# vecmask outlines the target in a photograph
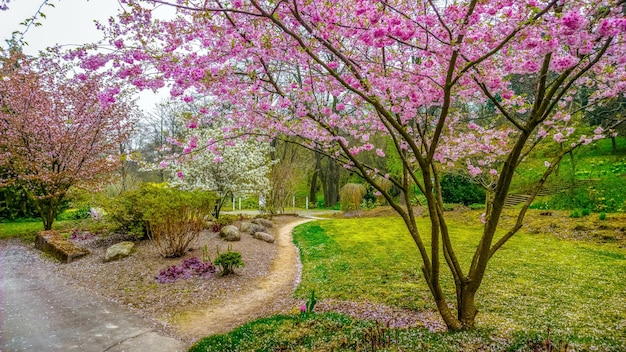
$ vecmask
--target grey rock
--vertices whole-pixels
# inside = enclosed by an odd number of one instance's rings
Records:
[[[253,234],[253,236],[254,238],[260,240],[270,243],[273,243],[275,239],[274,238],[272,235],[264,232],[257,232]]]
[[[270,220],[262,218],[256,218],[250,221],[253,222],[251,223],[260,225],[266,228],[273,228],[273,222]]]
[[[222,228],[219,233],[219,237],[225,240],[226,241],[240,241],[241,237],[241,234],[239,230],[236,226],[231,225],[227,225]]]
[[[113,245],[108,248],[106,252],[104,261],[107,262],[124,258],[130,255],[134,247],[134,243],[129,241],[124,241]]]
[[[267,229],[263,226],[255,223],[249,222],[243,222],[240,226],[240,231],[245,234],[250,235],[252,235],[257,232],[267,232]]]

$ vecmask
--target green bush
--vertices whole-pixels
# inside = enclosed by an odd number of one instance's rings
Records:
[[[599,220],[603,221],[606,220],[606,216],[607,217],[605,212],[601,212],[599,215]]]
[[[446,203],[461,203],[465,206],[476,203],[485,203],[486,197],[486,193],[484,189],[475,183],[472,183],[470,179],[462,175],[446,174],[442,178],[440,183],[443,201]]]
[[[586,187],[577,187],[572,189],[561,192],[554,195],[549,199],[548,204],[550,209],[561,210],[584,209],[595,208],[588,191]]]
[[[118,196],[105,199],[100,202],[102,207],[105,211],[106,217],[118,225],[120,230],[132,235],[137,239],[144,239],[147,235],[147,225],[144,216],[145,205],[142,203],[143,193],[142,189],[121,192]]]
[[[143,218],[148,235],[161,255],[165,257],[179,257],[184,255],[190,245],[194,242],[205,227],[205,219],[210,215],[215,203],[216,197],[209,192],[195,191],[185,191],[169,187],[163,184],[145,184],[140,187],[141,196],[140,200],[143,207]]]
[[[575,210],[571,213],[570,213],[569,217],[572,218],[580,218],[581,216],[578,210]]]
[[[121,229],[139,238],[149,236],[163,257],[175,257],[182,256],[190,245],[205,227],[205,219],[210,213],[213,208],[216,198],[214,194],[208,192],[194,191],[184,191],[169,187],[164,184],[143,183],[137,190],[125,192],[103,204],[107,214],[111,219],[118,223]]]
[[[91,215],[91,207],[89,206],[85,206],[78,209],[69,209],[61,213],[57,216],[57,220],[81,220],[89,218]]]
[[[35,218],[39,216],[39,213],[33,200],[29,198],[26,192],[23,188],[15,186],[0,188],[0,219],[7,219],[12,220],[30,218]]]
[[[214,264],[219,266],[221,270],[221,275],[224,276],[234,273],[234,269],[240,267],[244,267],[244,263],[241,254],[238,252],[231,250],[231,246],[229,245],[226,253],[219,253],[219,248],[217,257],[214,261]]]
[[[621,212],[625,210],[626,200],[626,182],[623,178],[617,177],[607,177],[598,181],[591,186],[580,186],[555,194],[549,199],[548,204],[550,209],[561,210],[584,209],[582,210],[601,212]]]

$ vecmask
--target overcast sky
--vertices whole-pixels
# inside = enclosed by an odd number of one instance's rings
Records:
[[[101,32],[95,28],[94,19],[105,23],[110,16],[115,16],[121,8],[120,4],[115,0],[51,0],[55,7],[45,6],[42,10],[47,18],[39,20],[42,25],[38,27],[31,26],[23,39],[29,44],[24,47],[24,52],[30,55],[35,55],[41,50],[57,44],[70,47],[87,43],[91,43],[102,39]],[[6,47],[5,40],[11,38],[11,33],[15,31],[22,31],[26,28],[18,24],[26,19],[32,17],[36,12],[43,0],[11,0],[8,5],[10,10],[0,12],[0,35],[1,41],[0,46]],[[145,110],[152,110],[153,106],[162,98],[156,96],[151,92],[143,92],[139,104]]]

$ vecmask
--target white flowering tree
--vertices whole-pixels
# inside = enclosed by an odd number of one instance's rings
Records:
[[[170,142],[183,148],[183,152],[172,157],[169,161],[161,162],[160,167],[169,169],[173,175],[171,183],[185,189],[205,190],[215,192],[219,197],[214,213],[215,218],[219,218],[221,209],[227,200],[234,196],[245,196],[266,193],[270,186],[270,182],[267,176],[272,163],[269,157],[271,147],[268,143],[252,138],[243,138],[235,140],[224,139],[224,129],[216,126],[205,126],[199,128],[195,122],[187,122],[188,134],[185,138],[185,144],[177,140],[170,139]]]

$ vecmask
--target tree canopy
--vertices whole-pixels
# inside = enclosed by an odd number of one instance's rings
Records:
[[[53,55],[36,59],[26,57],[17,50],[6,53],[0,51],[0,168],[7,172],[1,173],[0,186],[16,184],[24,188],[28,195],[35,200],[46,229],[50,229],[58,207],[70,187],[78,184],[96,186],[102,177],[117,167],[121,161],[116,149],[122,141],[127,138],[133,124],[132,106],[120,94],[119,88],[106,85],[107,79],[101,75],[73,74],[72,67]]]

